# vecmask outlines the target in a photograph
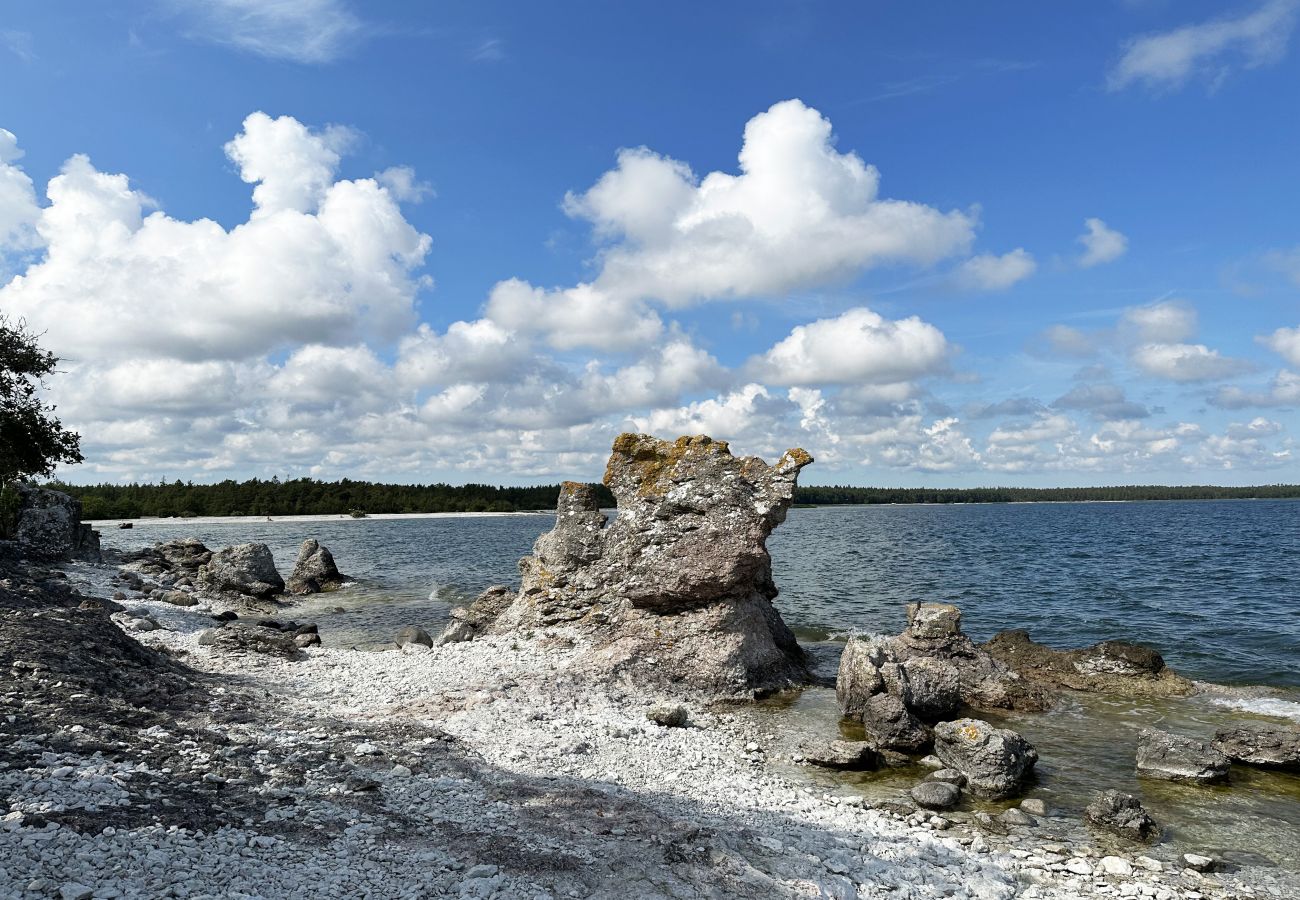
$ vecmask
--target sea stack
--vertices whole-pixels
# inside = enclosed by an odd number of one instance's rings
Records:
[[[617,679],[640,691],[748,699],[807,681],[803,653],[772,603],[777,594],[765,540],[787,514],[799,471],[813,460],[804,450],[791,449],[772,466],[755,457],[733,457],[727,443],[703,435],[667,441],[629,432],[615,441],[603,480],[617,499],[618,515],[609,526],[590,486],[569,482],[561,487],[554,530],[538,538],[532,554],[520,561],[521,585],[517,594],[494,588],[455,615],[442,640],[463,640],[479,634],[543,628],[567,629],[586,646],[577,666],[596,676]]]

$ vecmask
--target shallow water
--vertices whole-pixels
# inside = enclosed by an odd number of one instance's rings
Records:
[[[1007,628],[1025,627],[1036,640],[1060,647],[1083,646],[1106,638],[1126,638],[1156,646],[1174,668],[1195,679],[1231,685],[1261,685],[1268,690],[1163,701],[1134,701],[1075,695],[1049,712],[1000,717],[1039,747],[1037,793],[1062,810],[1081,810],[1095,791],[1112,787],[1138,794],[1176,842],[1244,861],[1265,861],[1300,870],[1300,777],[1236,767],[1231,788],[1195,788],[1138,780],[1133,773],[1136,731],[1145,724],[1208,738],[1218,725],[1255,713],[1300,719],[1300,501],[1203,501],[1185,502],[795,508],[769,541],[782,613],[808,647],[820,671],[833,675],[843,635],[857,631],[897,633],[904,624],[903,604],[915,600],[956,602],[962,609],[966,632],[979,641]],[[522,516],[244,523],[143,520],[127,531],[101,524],[105,547],[129,549],[167,538],[194,536],[214,547],[242,541],[266,541],[286,574],[303,539],[314,536],[331,549],[341,569],[356,581],[345,590],[296,603],[293,618],[318,623],[325,642],[334,645],[389,639],[405,624],[439,629],[451,606],[464,602],[492,583],[517,584],[516,562],[554,522],[549,514]],[[832,691],[815,687],[768,707],[791,726],[832,735],[840,725]],[[912,769],[836,778],[871,794],[896,794],[921,776]]]

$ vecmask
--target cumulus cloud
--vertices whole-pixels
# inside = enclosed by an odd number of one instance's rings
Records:
[[[24,154],[18,145],[16,135],[0,127],[0,263],[6,251],[10,253],[33,248],[39,244],[35,226],[40,216],[40,210],[32,181],[16,163]]]
[[[1083,410],[1098,418],[1105,420],[1140,419],[1150,417],[1151,411],[1141,404],[1129,401],[1122,387],[1112,384],[1088,384],[1075,387],[1051,403],[1054,408]]]
[[[1031,276],[1036,269],[1036,263],[1032,256],[1021,247],[1000,256],[992,255],[981,255],[970,258],[958,267],[956,275],[958,284],[972,289],[993,291],[1006,289]]]
[[[1120,318],[1119,329],[1122,335],[1139,342],[1168,343],[1183,341],[1195,336],[1198,320],[1196,312],[1189,304],[1173,299],[1127,309]]]
[[[886,263],[930,264],[966,252],[973,239],[975,221],[971,213],[943,212],[919,203],[879,197],[879,172],[854,153],[835,150],[830,121],[798,100],[779,102],[747,123],[739,159],[740,173],[711,172],[699,180],[687,165],[644,148],[620,151],[616,168],[606,173],[588,191],[567,196],[564,207],[571,216],[589,221],[605,242],[594,287],[615,298],[656,299],[676,307],[698,300],[779,294],[844,278]]]
[[[1292,328],[1281,327],[1269,335],[1260,338],[1261,343],[1282,357],[1292,365],[1300,367],[1300,327]]]
[[[1222,386],[1210,396],[1210,404],[1225,409],[1242,409],[1256,407],[1300,407],[1300,374],[1285,369],[1278,372],[1266,389],[1252,391],[1236,386]]]
[[[751,363],[751,369],[765,381],[783,385],[844,384],[863,382],[884,383],[906,381],[944,370],[951,351],[942,332],[915,316],[899,320],[889,320],[866,308],[858,307],[833,318],[819,320],[795,327],[788,336]]]
[[[165,6],[182,16],[191,37],[269,58],[309,64],[329,63],[342,56],[366,30],[362,22],[343,0],[195,0],[163,0]]]
[[[1159,344],[1151,343],[1137,346],[1132,351],[1130,357],[1136,366],[1146,374],[1179,382],[1193,382],[1220,379],[1250,371],[1250,366],[1243,361],[1221,356],[1218,352],[1202,344]]]
[[[571,288],[545,290],[518,279],[509,279],[494,285],[485,310],[486,316],[505,328],[527,334],[540,335],[554,348],[565,350],[583,347],[610,349],[627,349],[643,346],[657,339],[663,330],[663,323],[657,314],[636,300],[612,296],[592,284],[580,284]]]
[[[0,307],[29,320],[66,356],[81,358],[143,354],[189,360],[253,358],[290,343],[349,344],[364,336],[395,337],[412,325],[418,275],[431,241],[406,221],[395,198],[374,179],[333,180],[339,142],[338,131],[313,132],[287,116],[276,120],[256,112],[226,149],[248,183],[256,183],[252,218],[228,231],[212,220],[182,221],[152,209],[154,201],[131,187],[125,175],[99,172],[85,156],[73,156],[46,188],[49,201],[35,225],[46,255],[0,290]]]
[[[1076,239],[1085,249],[1079,260],[1079,265],[1086,268],[1114,261],[1126,253],[1128,242],[1127,237],[1118,231],[1108,227],[1103,220],[1093,217],[1085,220],[1085,232]]]
[[[1214,87],[1236,67],[1255,68],[1277,63],[1285,56],[1300,4],[1293,0],[1270,0],[1244,15],[1223,17],[1180,27],[1171,31],[1140,36],[1125,43],[1121,57],[1109,74],[1108,85],[1111,90],[1121,90],[1135,83],[1156,90],[1178,89],[1193,77],[1202,77]]]

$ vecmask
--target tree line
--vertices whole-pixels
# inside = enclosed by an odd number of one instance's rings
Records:
[[[480,484],[386,484],[345,479],[331,482],[309,479],[253,479],[242,481],[227,480],[210,484],[177,481],[139,484],[76,485],[54,482],[49,486],[81,499],[86,519],[210,516],[262,516],[455,512],[510,512],[554,509],[559,485],[509,487]],[[1274,485],[1243,487],[1149,485],[1081,488],[883,488],[844,486],[808,486],[796,488],[796,505],[923,504],[1092,501],[1300,498],[1300,485]],[[612,494],[602,485],[595,485],[600,504],[608,508],[616,505]]]

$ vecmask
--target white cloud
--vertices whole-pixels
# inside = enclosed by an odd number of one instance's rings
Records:
[[[1210,398],[1211,404],[1224,409],[1239,409],[1255,407],[1300,407],[1300,374],[1284,369],[1279,371],[1265,390],[1259,391],[1248,391],[1237,386],[1222,386]]]
[[[1300,367],[1300,327],[1292,328],[1281,327],[1269,335],[1261,337],[1259,341],[1279,355],[1292,365]]]
[[[958,268],[956,277],[959,284],[972,289],[993,291],[1006,289],[1031,276],[1036,269],[1036,264],[1032,256],[1021,247],[1000,256],[987,254],[973,257],[962,263]]]
[[[1197,315],[1195,310],[1183,301],[1160,301],[1152,304],[1127,309],[1120,318],[1119,329],[1122,336],[1135,341],[1154,343],[1172,343],[1187,340],[1195,335],[1197,328]]]
[[[645,346],[658,338],[664,328],[659,316],[634,300],[610,296],[598,287],[588,284],[548,291],[518,279],[509,279],[494,285],[485,310],[486,316],[506,329],[541,336],[553,347],[564,350],[585,347],[607,349],[627,349]]]
[[[848,384],[862,382],[888,383],[911,380],[946,369],[950,350],[942,331],[914,316],[899,320],[889,320],[868,309],[859,307],[832,318],[794,327],[788,336],[750,364],[757,376],[771,383],[786,385]]]
[[[879,172],[853,153],[840,153],[834,148],[830,122],[798,100],[779,102],[747,123],[739,157],[740,175],[714,171],[698,181],[688,166],[642,148],[620,152],[617,165],[585,193],[568,195],[564,207],[570,215],[588,220],[609,243],[602,252],[595,287],[618,299],[657,299],[676,307],[704,299],[747,297],[778,294],[851,276],[884,263],[930,264],[967,251],[976,225],[972,216],[958,211],[944,213],[923,204],[879,198]]]
[[[310,64],[329,63],[342,56],[364,32],[364,25],[351,11],[344,0],[163,0],[184,17],[192,37],[270,58]]]
[[[1242,361],[1222,356],[1204,345],[1179,343],[1175,344],[1145,344],[1134,347],[1130,357],[1136,366],[1147,374],[1179,382],[1191,382],[1213,380],[1233,376],[1249,370],[1249,366]]]
[[[31,179],[16,163],[24,154],[18,145],[16,135],[0,127],[0,263],[4,253],[25,250],[37,246],[39,242],[35,228],[40,215],[40,209]]]
[[[49,344],[73,360],[140,354],[189,360],[255,358],[277,347],[307,343],[350,344],[369,335],[391,339],[411,325],[419,282],[413,273],[423,262],[431,241],[406,222],[393,196],[373,179],[332,181],[338,132],[313,133],[291,118],[273,120],[257,112],[246,120],[246,129],[228,147],[246,181],[264,178],[253,191],[257,207],[250,220],[227,231],[211,220],[180,221],[158,211],[145,214],[154,202],[131,187],[125,175],[98,172],[85,156],[74,156],[50,182],[37,227],[46,256],[0,290],[0,305],[49,335]],[[280,160],[300,160],[301,169],[292,169]]]
[[[1098,353],[1099,335],[1090,334],[1074,327],[1058,324],[1049,327],[1034,341],[1033,346],[1045,355],[1054,356],[1059,355],[1073,357],[1089,357]]]
[[[1085,268],[1111,262],[1122,256],[1127,250],[1127,237],[1118,231],[1108,227],[1103,220],[1093,217],[1085,220],[1086,232],[1076,239],[1084,246],[1084,251],[1079,260],[1079,264]]]
[[[1236,17],[1224,17],[1159,33],[1145,35],[1128,41],[1120,59],[1109,74],[1108,83],[1111,90],[1120,90],[1137,82],[1151,89],[1176,89],[1195,76],[1202,76],[1214,86],[1230,73],[1234,65],[1254,68],[1279,62],[1286,54],[1288,43],[1296,22],[1297,0],[1270,0],[1252,12]]]

